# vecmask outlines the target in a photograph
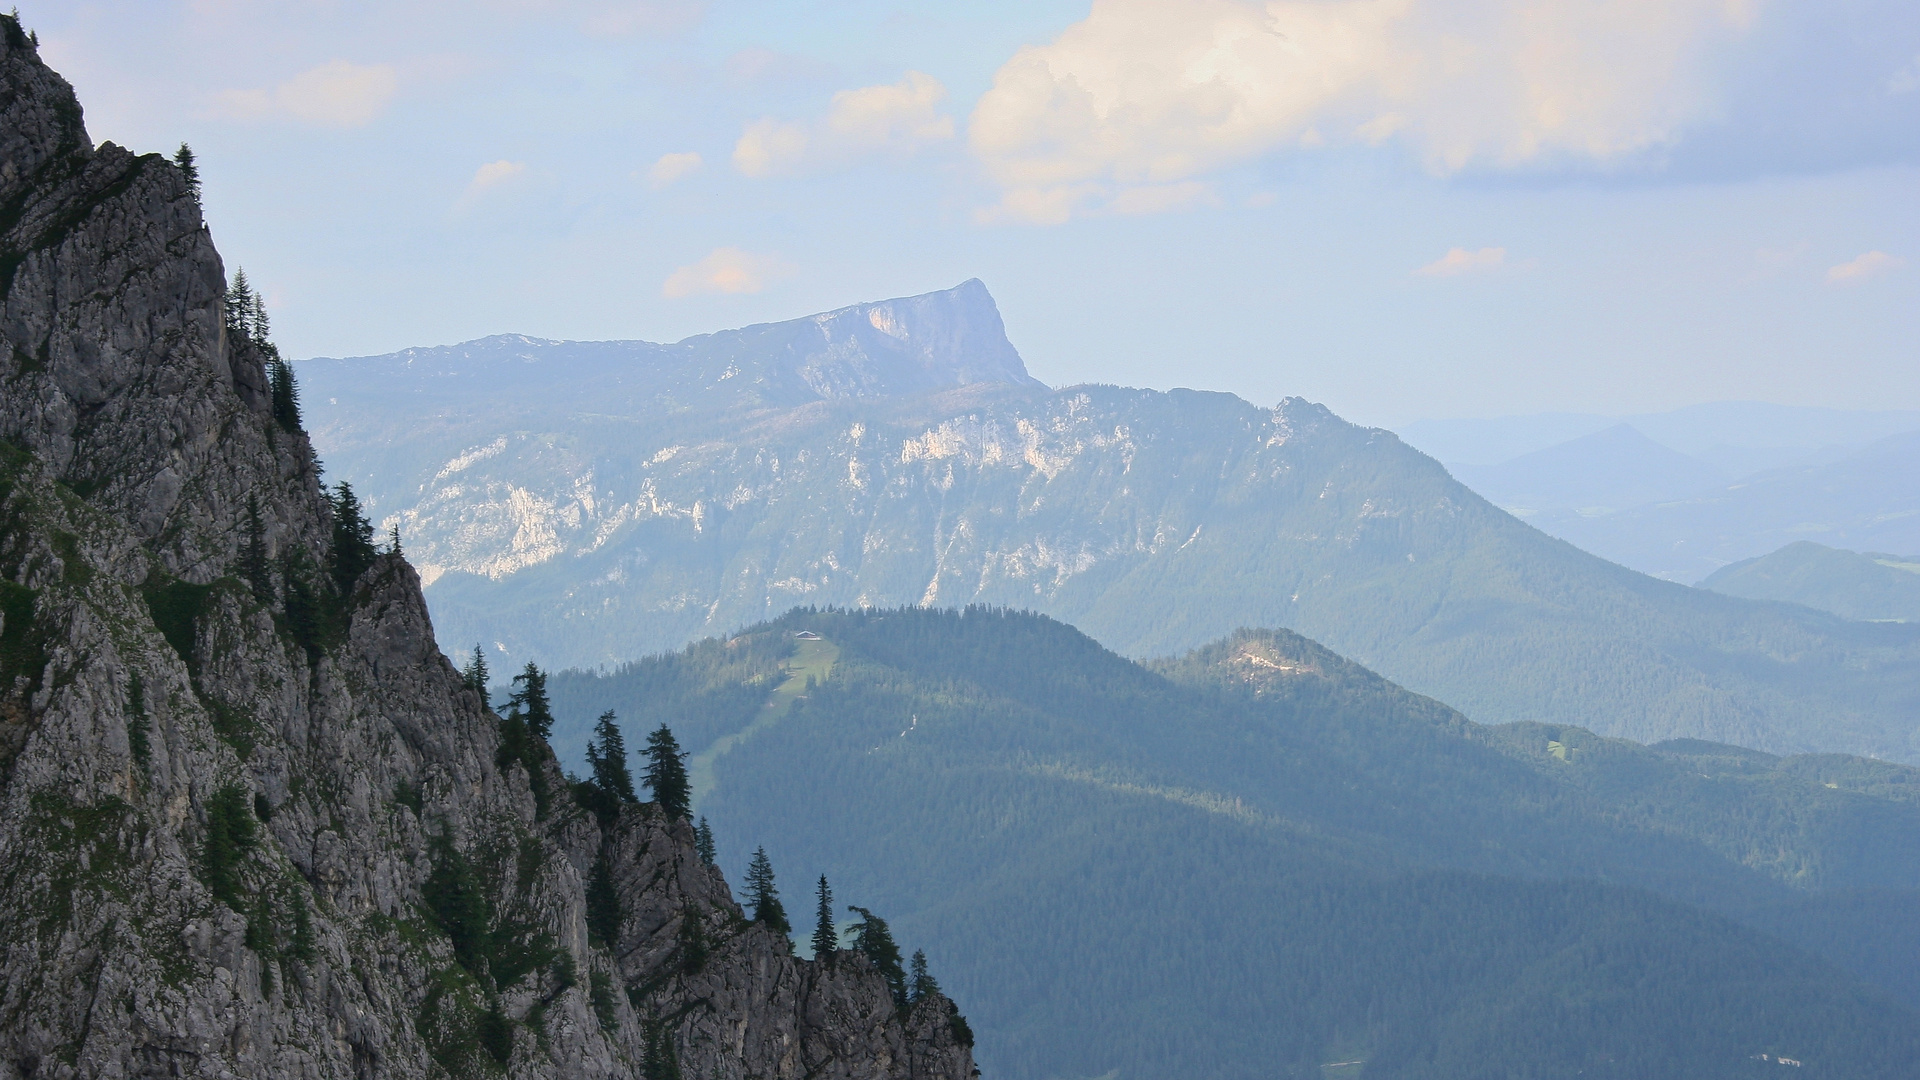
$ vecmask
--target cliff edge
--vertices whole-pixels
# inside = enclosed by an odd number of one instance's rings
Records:
[[[744,919],[721,874],[698,857],[689,825],[643,803],[602,816],[578,804],[545,747],[503,747],[501,722],[436,649],[417,574],[396,551],[337,582],[336,525],[307,436],[271,400],[271,349],[226,316],[223,268],[188,180],[169,160],[90,141],[73,90],[43,63],[15,17],[0,20],[0,889],[0,1080],[48,1077],[791,1077],[967,1080],[974,1072],[964,1026],[938,994],[898,1008],[883,976],[855,952],[821,963],[795,958],[785,937]],[[615,897],[613,925],[588,919],[590,884]]]

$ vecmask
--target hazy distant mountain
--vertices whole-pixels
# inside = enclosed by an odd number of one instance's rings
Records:
[[[1705,462],[1732,476],[1837,458],[1886,437],[1920,429],[1920,410],[1847,410],[1756,402],[1711,402],[1658,413],[1615,415],[1558,412],[1475,419],[1418,420],[1395,429],[1405,440],[1448,465],[1492,465],[1626,423],[1659,444]]]
[[[1732,562],[1753,558],[1802,538],[1860,549],[1920,551],[1920,412],[1853,412],[1751,403],[1718,403],[1633,418],[1632,424],[1594,429],[1605,417],[1568,414],[1417,423],[1404,428],[1407,437],[1439,458],[1470,487],[1541,529],[1611,560],[1672,581],[1695,582]],[[1556,435],[1589,431],[1563,441]]]
[[[1703,580],[1702,587],[1735,596],[1797,603],[1854,619],[1920,621],[1920,556],[1900,556],[1839,550],[1802,540],[1763,557],[1745,560],[1723,568]]]
[[[1731,563],[1759,556],[1802,539],[1855,550],[1920,552],[1920,431],[1884,439],[1834,462],[1769,471],[1736,480],[1722,488],[1673,502],[1649,504],[1608,515],[1539,515],[1529,520],[1543,529],[1602,556],[1675,581],[1694,582]]]
[[[907,610],[845,615],[798,612],[744,636],[594,675],[555,676],[556,743],[576,745],[594,716],[613,708],[631,733],[669,722],[689,749],[724,867],[734,872],[763,844],[791,898],[824,872],[840,897],[887,916],[905,948],[925,948],[943,982],[967,1002],[985,1075],[1017,1080],[1102,1076],[1243,1078],[1357,1076],[1434,1080],[1603,1077],[1655,1080],[1765,1076],[1758,1053],[1802,1060],[1805,1076],[1905,1077],[1920,1049],[1914,1015],[1787,944],[1794,941],[1908,998],[1920,1001],[1920,939],[1909,916],[1920,895],[1920,770],[1835,756],[1783,759],[1699,741],[1644,747],[1556,724],[1483,728],[1289,632],[1243,632],[1178,660],[1143,667],[1111,654],[1069,627],[1035,616]]]
[[[495,343],[301,366],[316,439],[335,476],[352,478],[380,516],[402,525],[408,555],[424,568],[441,640],[454,650],[484,641],[508,667],[530,657],[555,666],[617,662],[766,619],[798,603],[863,606],[988,603],[1045,610],[1129,655],[1171,654],[1244,626],[1290,626],[1482,721],[1546,720],[1651,740],[1688,734],[1782,751],[1833,749],[1920,760],[1911,718],[1920,696],[1920,628],[1859,624],[1654,581],[1572,549],[1498,510],[1387,432],[1356,427],[1298,398],[1266,410],[1226,394],[1088,386],[1049,390],[1025,376],[982,287],[960,289],[670,345]],[[953,384],[899,397],[864,390],[932,379]],[[874,337],[883,321],[909,335]],[[821,361],[840,340],[859,344]]]
[[[1621,423],[1592,434],[1489,466],[1454,466],[1451,470],[1458,479],[1498,505],[1525,516],[1545,510],[1572,510],[1592,514],[1685,497],[1724,483],[1730,478],[1716,468],[1651,440],[1631,425]]]

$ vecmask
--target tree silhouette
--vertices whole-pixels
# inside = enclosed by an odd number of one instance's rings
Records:
[[[187,143],[182,142],[172,159],[176,167],[180,170],[190,192],[196,200],[201,196],[201,183],[194,155]]]
[[[708,865],[714,865],[716,861],[716,853],[713,835],[707,820],[704,815],[699,818],[695,828],[696,842],[696,850],[703,862]]]
[[[594,783],[606,797],[625,803],[638,803],[629,767],[623,733],[616,722],[614,710],[606,710],[598,719],[595,729],[595,738],[589,741],[586,753]]]
[[[491,704],[487,699],[490,674],[482,645],[476,643],[468,663],[462,670],[463,685],[481,695],[483,702],[491,708]]]
[[[812,938],[812,943],[815,959],[832,964],[838,949],[839,941],[833,913],[832,894],[825,874],[818,879],[816,925]]]
[[[748,902],[754,906],[753,920],[761,923],[784,936],[791,933],[791,927],[774,883],[774,872],[763,846],[756,849],[745,878]]]
[[[916,950],[910,961],[908,992],[909,1003],[915,1003],[927,997],[941,993],[940,987],[929,971],[927,961],[923,950]]]
[[[510,697],[510,704],[521,714],[528,733],[543,742],[549,738],[553,722],[551,707],[546,688],[547,675],[530,660],[521,673],[511,680],[519,687]]]
[[[648,737],[646,752],[648,763],[645,774],[645,780],[652,792],[654,799],[671,819],[688,817],[690,813],[690,786],[682,753],[670,729],[664,723]]]
[[[908,987],[906,974],[903,970],[901,953],[886,922],[863,907],[849,905],[848,910],[859,914],[862,920],[853,927],[853,947],[869,958],[885,978],[897,1009],[905,1009],[908,1004]]]

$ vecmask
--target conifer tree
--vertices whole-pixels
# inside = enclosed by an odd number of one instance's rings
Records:
[[[859,914],[862,920],[853,927],[853,947],[868,957],[885,978],[897,1009],[905,1009],[908,1004],[908,986],[906,974],[903,970],[901,953],[886,922],[865,908],[849,905],[848,910]]]
[[[270,320],[265,307],[263,295],[256,290],[252,296],[247,311],[244,313],[249,334],[255,343],[264,347],[268,346],[270,338]],[[272,351],[277,357],[277,348]]]
[[[242,573],[258,601],[264,604],[271,604],[274,599],[270,565],[264,538],[264,527],[261,516],[257,496],[249,494],[247,503],[246,542],[242,554]]]
[[[389,554],[398,556],[403,554],[402,549],[400,532],[397,523],[390,526],[389,537]]]
[[[627,750],[613,710],[607,710],[597,720],[594,738],[589,741],[586,753],[592,775],[592,781],[606,797],[620,802],[638,803],[627,759]]]
[[[355,582],[374,562],[377,554],[373,542],[372,524],[365,516],[349,482],[342,481],[336,488],[331,499],[333,510],[333,542],[330,554],[331,568],[340,596],[350,596]]]
[[[622,914],[617,892],[613,884],[610,864],[603,849],[597,858],[586,891],[586,920],[591,942],[610,949],[617,943]]]
[[[172,159],[176,167],[180,170],[190,192],[196,200],[201,196],[201,183],[194,155],[187,143],[182,142]]]
[[[670,819],[687,817],[690,813],[690,785],[685,767],[684,756],[670,730],[664,723],[648,737],[646,753],[648,759],[645,780],[652,792],[654,801],[660,805]]]
[[[832,894],[825,874],[818,879],[816,925],[812,938],[812,944],[815,958],[832,964],[838,950],[839,940],[833,913]]]
[[[664,1021],[652,1021],[647,1026],[641,1073],[644,1080],[682,1080],[671,1033]]]
[[[237,268],[226,294],[224,308],[226,326],[229,332],[239,332],[247,330],[253,305],[253,293],[244,268]]]
[[[713,834],[704,815],[699,818],[695,828],[697,853],[705,864],[714,865],[716,861],[716,852]]]
[[[774,883],[774,872],[763,846],[756,849],[746,875],[747,899],[754,909],[753,920],[762,923],[783,936],[791,933],[791,927]]]
[[[463,682],[466,687],[473,690],[481,696],[484,703],[491,707],[491,703],[487,699],[490,674],[482,645],[476,643],[470,658],[462,672]]]
[[[274,354],[270,354],[266,364],[269,386],[270,411],[273,418],[282,428],[290,433],[299,433],[302,429],[298,384],[291,365]]]
[[[546,689],[547,675],[530,660],[521,674],[515,676],[512,681],[519,687],[510,698],[510,704],[519,712],[530,735],[543,742],[549,738],[553,722],[551,708]]]
[[[940,987],[929,971],[927,961],[923,950],[916,950],[911,959],[908,992],[909,1003],[915,1003],[927,997],[941,993]]]

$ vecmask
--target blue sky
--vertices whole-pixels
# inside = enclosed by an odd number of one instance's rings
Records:
[[[191,141],[202,161],[208,217],[223,253],[265,289],[281,344],[294,356],[367,354],[500,333],[659,340],[984,279],[1035,375],[1055,384],[1089,381],[1231,390],[1263,403],[1299,393],[1369,423],[1545,410],[1644,411],[1733,398],[1875,409],[1920,407],[1920,7],[1907,0],[1286,0],[1127,0],[1007,3],[700,3],[693,0],[142,0],[24,4],[45,56],[79,88],[93,136],[148,151]]]

